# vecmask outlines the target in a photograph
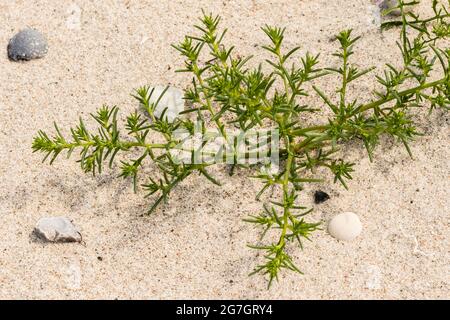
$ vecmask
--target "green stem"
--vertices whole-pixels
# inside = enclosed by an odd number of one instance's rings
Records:
[[[346,95],[347,83],[348,63],[348,49],[345,45],[343,48],[343,60],[342,81],[342,86],[340,92],[340,111],[342,115],[343,113],[345,108],[346,102]]]
[[[283,202],[284,206],[283,217],[283,226],[282,231],[278,245],[282,247],[285,243],[285,238],[287,230],[288,224],[288,219],[290,215],[289,207],[286,202],[289,192],[289,181],[290,173],[293,162],[294,156],[291,150],[291,145],[289,141],[289,138],[285,136],[284,139],[287,146],[288,156],[287,160],[284,174],[282,182],[283,194]]]
[[[165,149],[170,145],[168,144],[148,144],[136,142],[120,142],[114,146],[116,147],[114,148],[127,149],[134,147],[142,147],[148,149]],[[64,149],[70,149],[79,147],[83,148],[95,146],[99,145],[97,142],[93,141],[88,141],[90,142],[80,143],[74,142],[61,145],[58,146],[60,146]],[[104,147],[108,147],[107,143],[100,145]]]
[[[322,131],[327,129],[329,127],[326,125],[319,125],[317,126],[313,126],[305,128],[294,130],[290,132],[291,135],[296,136],[300,136],[311,131]]]
[[[204,98],[206,101],[206,106],[212,117],[216,119],[214,121],[218,127],[222,135],[226,140],[228,138],[227,137],[224,126],[220,120],[219,118],[215,118],[215,112],[214,112],[210,98],[206,96],[205,92],[204,94]],[[207,87],[204,84],[203,78],[201,76],[198,71],[199,69],[197,64],[195,61],[194,66],[194,73],[201,87],[203,88]]]
[[[391,101],[396,99],[396,97],[392,95],[365,105],[362,105],[357,108],[352,112],[350,116],[353,116],[357,114],[377,107],[383,104]],[[412,88],[403,91],[397,92],[397,96],[401,97],[407,95],[427,89],[433,87],[437,86],[441,84],[444,84],[446,80],[448,79],[444,78],[443,79],[428,83]]]

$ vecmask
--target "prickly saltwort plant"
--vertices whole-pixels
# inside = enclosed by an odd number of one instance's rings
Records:
[[[234,47],[224,47],[223,40],[227,30],[219,31],[220,18],[204,14],[196,28],[200,34],[193,36],[186,36],[182,42],[174,47],[185,58],[185,67],[178,71],[192,74],[192,84],[185,92],[185,99],[192,106],[171,122],[165,116],[155,117],[155,110],[165,91],[156,99],[150,99],[153,91],[147,87],[139,88],[134,95],[140,102],[147,115],[135,111],[126,118],[126,136],[120,133],[117,117],[118,107],[102,107],[93,117],[98,124],[98,133],[89,132],[82,120],[71,132],[71,139],[66,139],[55,123],[56,135],[50,136],[41,130],[33,140],[33,150],[45,153],[51,164],[64,150],[70,155],[74,150],[79,150],[81,168],[87,172],[101,172],[104,162],[109,161],[110,167],[118,153],[130,153],[136,149],[141,150],[140,156],[121,163],[121,176],[132,179],[135,189],[138,185],[138,173],[148,159],[159,167],[159,174],[147,178],[143,188],[147,194],[157,196],[149,211],[154,211],[158,204],[166,200],[176,185],[195,173],[202,175],[214,184],[221,185],[207,170],[213,163],[176,161],[171,151],[180,145],[175,133],[179,128],[193,133],[196,126],[193,119],[200,120],[200,131],[206,134],[208,125],[215,126],[223,137],[227,137],[233,125],[245,132],[259,128],[276,127],[279,133],[280,170],[276,172],[263,171],[255,176],[264,185],[257,196],[258,200],[269,187],[280,188],[281,198],[268,201],[260,212],[251,215],[244,220],[262,227],[263,232],[259,244],[249,246],[263,252],[264,261],[252,272],[267,275],[269,287],[283,268],[301,273],[286,249],[290,243],[297,242],[301,248],[303,239],[309,239],[311,233],[319,228],[319,223],[307,222],[306,217],[310,211],[297,202],[303,184],[322,181],[314,176],[314,169],[320,167],[328,169],[334,176],[334,180],[347,188],[347,180],[352,179],[353,164],[345,160],[339,152],[339,145],[355,138],[363,143],[371,160],[381,135],[388,135],[400,141],[410,153],[408,145],[418,134],[411,112],[417,107],[441,108],[448,111],[450,104],[450,49],[440,46],[450,34],[448,2],[432,1],[434,16],[423,18],[406,9],[417,4],[417,1],[399,0],[396,9],[401,12],[399,20],[384,22],[383,28],[400,27],[399,47],[404,62],[399,68],[387,63],[383,74],[376,77],[383,90],[375,91],[371,102],[362,104],[357,100],[348,100],[349,83],[356,83],[371,72],[373,68],[361,70],[351,63],[354,45],[358,40],[349,29],[335,36],[340,48],[333,54],[340,59],[340,67],[319,68],[319,57],[308,54],[298,60],[295,56],[300,47],[285,49],[283,45],[285,29],[266,25],[261,29],[268,37],[268,45],[263,47],[273,57],[263,63],[272,70],[267,74],[261,65],[255,68],[247,67],[249,59],[234,54]],[[303,97],[316,93],[332,114],[325,124],[308,126],[300,119],[300,115],[314,115],[317,109],[301,102]],[[315,79],[334,75],[341,79],[336,98],[326,95],[316,84]],[[269,229],[279,233],[276,239],[265,243],[263,237]],[[163,142],[150,142],[153,135],[160,135]],[[235,160],[231,166],[249,167]],[[232,154],[238,152],[232,148],[226,151]],[[202,58],[204,54],[210,55],[206,62]],[[307,83],[312,85],[312,92],[308,91]]]

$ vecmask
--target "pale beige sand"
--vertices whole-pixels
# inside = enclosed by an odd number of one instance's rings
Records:
[[[410,159],[404,149],[386,140],[377,152],[374,163],[370,163],[361,146],[353,143],[346,151],[348,159],[356,161],[356,171],[347,191],[337,185],[320,185],[333,196],[327,203],[316,207],[311,219],[327,221],[336,213],[350,210],[359,214],[365,229],[353,243],[338,242],[324,231],[317,232],[303,250],[291,250],[305,276],[284,272],[279,283],[267,292],[264,278],[246,276],[260,260],[245,245],[256,241],[259,231],[240,220],[246,216],[259,210],[262,204],[252,200],[259,184],[247,178],[248,172],[242,171],[229,179],[223,166],[214,171],[225,184],[219,189],[199,177],[192,177],[177,188],[169,203],[149,217],[140,216],[149,206],[142,193],[133,194],[130,182],[117,178],[117,167],[96,178],[83,174],[74,160],[59,159],[53,166],[40,164],[41,156],[31,153],[32,138],[38,129],[52,130],[53,121],[69,126],[75,124],[80,115],[86,117],[104,103],[121,106],[124,115],[138,107],[129,95],[133,88],[146,84],[172,84],[184,88],[188,83],[188,76],[172,72],[183,63],[171,45],[193,30],[191,26],[203,8],[223,16],[223,24],[230,28],[227,42],[237,44],[237,52],[246,55],[256,53],[256,59],[264,57],[257,46],[266,40],[259,28],[266,23],[287,26],[286,45],[302,45],[302,52],[322,53],[322,65],[334,64],[331,54],[337,46],[329,39],[339,29],[352,28],[363,37],[356,47],[355,61],[361,66],[376,65],[381,72],[384,61],[399,63],[395,30],[381,34],[371,23],[369,1],[328,0],[278,1],[153,1],[147,0],[73,1],[82,9],[80,29],[69,29],[66,20],[73,8],[72,1],[4,0],[0,2],[0,45],[5,49],[0,60],[0,298],[151,298],[284,298],[288,299],[371,298],[449,298],[449,253],[450,243],[449,220],[449,137],[448,114],[438,112],[429,117],[421,116],[421,128],[426,133],[411,147],[416,159]],[[30,233],[39,217],[65,214],[80,228],[86,244],[44,245],[32,242]],[[6,57],[6,45],[10,37],[26,26],[38,28],[49,38],[49,53],[45,59],[25,63],[12,63]],[[351,94],[365,100],[375,86],[372,75]],[[335,81],[324,80],[318,84],[328,92],[332,92]],[[308,188],[302,196],[305,204],[312,206],[312,189]]]

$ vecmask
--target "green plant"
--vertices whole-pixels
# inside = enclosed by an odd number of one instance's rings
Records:
[[[40,130],[32,145],[34,151],[45,152],[51,163],[65,150],[70,156],[75,149],[80,150],[80,163],[83,170],[95,174],[102,171],[104,161],[112,165],[117,154],[140,150],[140,156],[121,163],[121,177],[132,179],[136,191],[138,184],[138,174],[147,159],[157,164],[159,172],[142,185],[147,194],[157,196],[149,212],[167,198],[176,185],[194,173],[202,175],[214,184],[221,185],[207,170],[213,163],[188,163],[176,161],[172,151],[180,148],[180,140],[175,133],[179,128],[193,134],[196,127],[194,120],[200,120],[202,133],[207,134],[207,125],[214,125],[223,137],[227,138],[231,124],[245,132],[260,128],[274,127],[279,129],[281,170],[277,173],[260,172],[254,176],[262,181],[263,188],[257,195],[258,200],[269,187],[278,187],[281,192],[281,199],[267,201],[259,214],[250,215],[245,221],[261,226],[264,230],[261,241],[268,230],[279,231],[275,241],[250,247],[264,252],[265,261],[252,272],[267,274],[269,287],[282,268],[301,273],[286,250],[288,243],[297,242],[302,248],[302,239],[309,239],[310,234],[319,228],[319,223],[307,222],[306,215],[312,211],[298,204],[298,194],[304,183],[313,183],[322,180],[314,177],[314,169],[320,167],[329,169],[337,181],[347,188],[346,180],[352,179],[353,164],[339,157],[339,146],[346,141],[357,139],[363,143],[371,160],[380,136],[386,134],[399,140],[411,155],[408,145],[418,134],[411,112],[414,108],[426,106],[448,110],[450,105],[450,48],[439,48],[440,41],[450,36],[449,15],[445,5],[435,0],[431,3],[435,15],[424,19],[413,13],[404,11],[406,7],[415,5],[418,1],[399,1],[400,20],[385,22],[382,28],[401,27],[399,46],[404,63],[400,68],[387,63],[384,74],[376,77],[383,89],[375,92],[372,102],[361,104],[358,100],[348,101],[349,85],[371,72],[373,68],[361,70],[351,63],[353,48],[359,37],[354,37],[351,30],[341,31],[336,38],[341,48],[334,54],[342,61],[339,67],[319,68],[319,57],[307,54],[296,65],[294,57],[299,48],[283,49],[284,29],[265,25],[262,29],[269,39],[269,45],[262,47],[269,52],[272,58],[255,68],[247,67],[250,57],[243,58],[233,54],[234,47],[227,48],[222,43],[227,30],[219,32],[220,17],[204,14],[198,27],[199,35],[185,37],[182,43],[173,46],[185,58],[185,68],[178,71],[192,74],[192,84],[185,92],[185,98],[192,106],[172,122],[153,114],[159,101],[151,102],[152,91],[147,87],[138,88],[134,96],[141,103],[146,114],[137,111],[128,116],[126,122],[127,136],[120,135],[117,117],[118,109],[104,106],[93,117],[100,127],[96,133],[89,132],[81,119],[77,127],[71,129],[71,140],[66,139],[55,123],[56,135],[50,136]],[[307,126],[298,117],[303,114],[315,114],[317,108],[301,103],[302,98],[312,93],[317,94],[332,114],[326,124]],[[335,74],[341,79],[336,97],[328,97],[317,85],[315,79]],[[152,142],[150,133],[159,135],[163,142]],[[234,160],[232,166],[248,167]],[[269,73],[262,71],[268,68],[272,69]]]

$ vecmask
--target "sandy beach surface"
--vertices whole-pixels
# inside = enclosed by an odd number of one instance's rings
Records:
[[[229,28],[226,43],[236,45],[236,52],[243,55],[254,54],[256,63],[265,57],[260,46],[267,43],[260,27],[267,23],[286,27],[286,46],[302,45],[301,53],[321,53],[321,66],[336,64],[332,54],[338,45],[331,39],[339,30],[351,28],[362,37],[355,47],[354,62],[361,67],[377,66],[375,72],[353,87],[350,96],[367,102],[377,86],[374,75],[382,72],[385,61],[399,65],[401,58],[395,43],[399,34],[395,29],[381,33],[376,26],[369,0],[178,1],[126,0],[91,1],[83,0],[3,0],[0,4],[0,46],[3,50],[0,63],[0,298],[27,299],[163,299],[170,298],[329,299],[359,299],[450,298],[450,228],[449,115],[439,110],[432,114],[420,113],[419,128],[424,133],[411,147],[414,159],[399,145],[385,139],[370,163],[363,147],[355,142],[344,150],[345,158],[357,163],[348,191],[333,182],[308,187],[301,194],[302,203],[315,209],[309,219],[326,222],[337,213],[350,210],[358,214],[363,224],[363,233],[352,242],[339,242],[323,230],[315,233],[302,251],[294,247],[291,252],[304,275],[283,272],[278,282],[269,291],[262,276],[247,277],[261,259],[246,244],[255,242],[260,232],[241,219],[260,210],[261,204],[253,198],[261,184],[249,178],[250,172],[241,169],[230,178],[222,165],[212,171],[224,183],[220,189],[201,177],[192,176],[177,188],[168,202],[150,216],[142,215],[150,205],[143,192],[133,193],[131,182],[118,177],[118,166],[95,177],[83,173],[74,159],[59,158],[52,166],[41,164],[42,157],[31,150],[32,138],[40,128],[53,133],[53,121],[57,122],[66,134],[82,115],[85,119],[103,104],[120,106],[122,119],[138,107],[130,94],[134,88],[144,85],[169,84],[182,88],[189,86],[189,76],[173,72],[182,65],[182,60],[170,45],[181,40],[185,34],[194,32],[192,25],[201,14],[201,8],[222,16],[224,26]],[[39,217],[60,215],[69,217],[82,232],[84,244],[44,244],[34,241],[30,235]],[[46,35],[50,50],[45,58],[24,63],[10,62],[6,54],[7,43],[14,34],[28,26],[36,28]],[[319,206],[313,203],[312,194],[317,188],[328,192],[332,198]],[[332,93],[337,82],[328,78],[318,82],[323,90]],[[419,11],[426,14],[429,1],[422,1]],[[309,99],[319,106],[320,100],[315,96]]]

